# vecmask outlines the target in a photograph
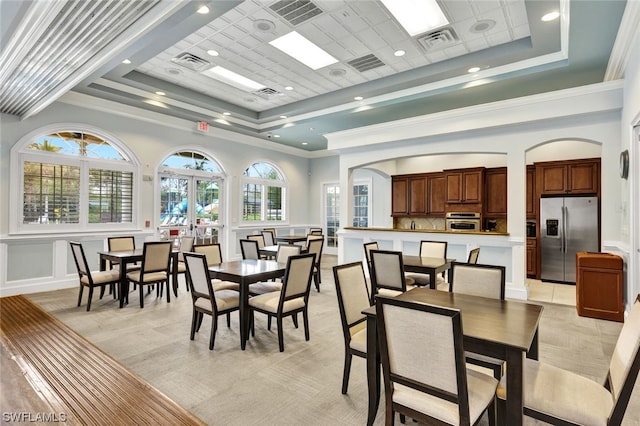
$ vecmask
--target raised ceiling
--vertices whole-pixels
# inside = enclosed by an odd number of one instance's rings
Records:
[[[351,128],[526,95],[603,82],[626,2],[607,0],[437,0],[451,24],[411,37],[378,0],[355,0],[195,1],[153,0],[94,1],[70,0],[62,1],[1,2],[2,26],[2,52],[0,56],[0,110],[5,113],[26,117],[36,114],[69,90],[193,121],[205,121],[214,126],[309,151],[326,150],[325,134]],[[268,42],[295,30],[336,58],[338,62],[314,71],[276,49]],[[260,91],[245,91],[211,78],[204,71],[219,65],[264,85]],[[548,22],[540,21],[543,14],[559,10],[561,18]],[[196,13],[201,6],[208,6],[208,14]],[[467,71],[473,66],[481,68],[473,74]],[[405,51],[404,57],[394,55],[397,50]]]

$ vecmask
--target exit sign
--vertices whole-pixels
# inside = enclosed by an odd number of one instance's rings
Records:
[[[201,121],[197,123],[197,130],[203,132],[208,132],[209,125],[207,122]]]

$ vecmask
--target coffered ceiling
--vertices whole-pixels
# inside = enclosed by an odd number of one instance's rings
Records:
[[[69,0],[65,1],[1,1],[0,111],[25,118],[38,113],[66,92],[73,91],[177,117],[214,126],[309,151],[326,150],[326,133],[478,104],[588,84],[622,76],[606,72],[626,4],[623,0],[437,0],[450,24],[411,37],[379,0],[248,0],[244,1],[106,0]],[[314,70],[276,49],[270,42],[294,30],[333,56],[337,62]],[[242,89],[212,78],[209,69],[220,66],[260,84],[258,89]],[[552,11],[560,12],[560,18],[543,23],[542,16]],[[209,13],[197,13],[205,5]]]

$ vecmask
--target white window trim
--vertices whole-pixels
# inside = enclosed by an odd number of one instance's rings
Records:
[[[367,178],[361,179],[354,180],[351,189],[351,197],[353,197],[353,187],[360,185],[368,185],[368,204],[367,206],[368,216],[367,216],[369,227],[371,227],[373,217],[372,204],[373,184],[371,178]],[[350,221],[351,225],[349,226],[353,226],[353,220],[354,218],[352,213],[351,215]]]
[[[242,171],[239,181],[239,217],[241,225],[250,226],[275,225],[289,225],[289,220],[288,214],[289,210],[289,183],[286,175],[279,166],[268,160],[256,160],[249,163]],[[269,220],[253,221],[248,221],[244,220],[244,184],[252,184],[261,185],[265,187],[262,193],[261,214],[262,219],[266,217],[266,199],[267,195],[266,186],[276,187],[284,188],[282,199],[283,217],[280,221]],[[252,177],[248,177],[244,175],[245,170],[257,163],[262,163],[267,164],[277,171],[283,180],[276,180]]]
[[[34,234],[81,233],[85,232],[89,233],[108,230],[135,230],[139,228],[140,219],[139,194],[141,183],[140,163],[124,142],[115,136],[99,128],[85,124],[65,122],[52,124],[36,129],[26,134],[15,143],[10,152],[10,176],[14,177],[10,183],[10,202],[13,207],[9,209],[9,234],[29,235]],[[81,165],[80,224],[23,224],[24,161],[33,161],[48,162],[64,165]],[[88,198],[87,189],[89,168],[101,168],[106,165],[111,170],[133,172],[132,215],[132,223],[88,224],[88,207],[84,205]],[[37,138],[63,129],[72,130],[93,134],[106,140],[124,156],[126,161],[100,159],[51,154],[44,152],[26,152],[26,147]]]

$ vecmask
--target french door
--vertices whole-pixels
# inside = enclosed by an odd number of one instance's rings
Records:
[[[323,185],[323,221],[326,232],[326,237],[324,253],[331,254],[337,254],[338,241],[337,232],[340,227],[340,219],[339,215],[340,203],[340,190],[339,183],[328,183]]]

